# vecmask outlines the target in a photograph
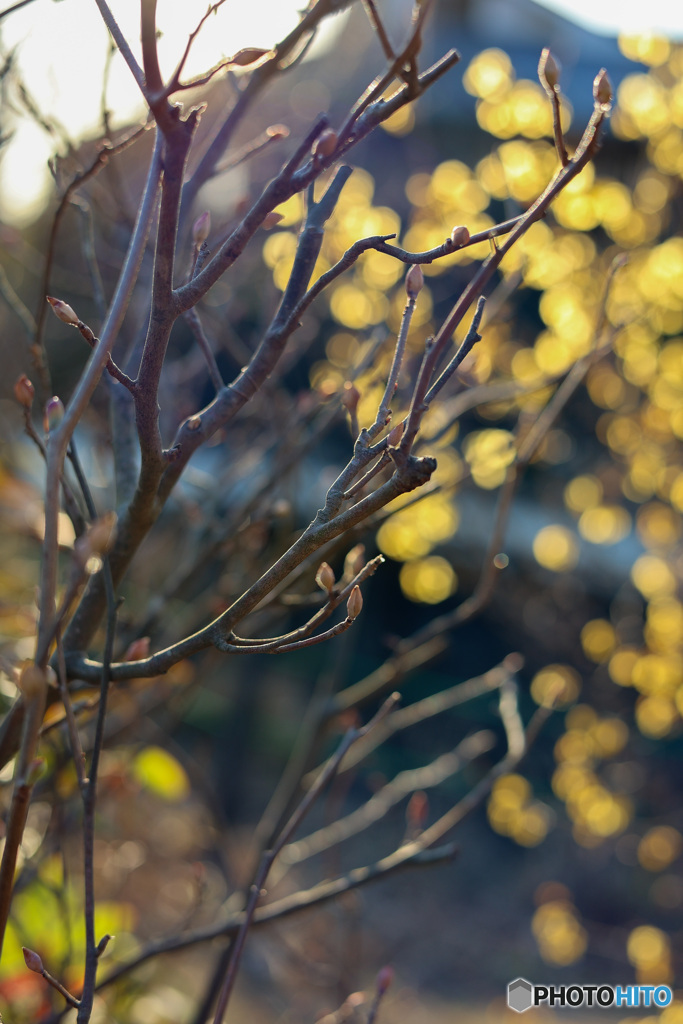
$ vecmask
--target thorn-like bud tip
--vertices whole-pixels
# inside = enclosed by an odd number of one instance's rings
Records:
[[[31,950],[26,947],[22,947],[22,950],[26,966],[32,972],[42,975],[44,971],[43,963],[41,958],[35,951]]]
[[[538,76],[541,83],[547,92],[551,93],[556,91],[559,85],[561,66],[554,57],[549,48],[544,48],[541,53],[538,68]]]
[[[75,326],[80,322],[79,318],[74,311],[71,306],[62,300],[51,296],[46,296],[46,299],[50,305],[55,315],[63,322]]]
[[[611,104],[613,96],[613,89],[606,69],[602,68],[596,76],[593,85],[593,95],[595,103],[604,109],[608,108]]]

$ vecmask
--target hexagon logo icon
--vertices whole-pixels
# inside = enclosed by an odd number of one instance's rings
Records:
[[[510,1008],[520,1013],[529,1009],[533,1003],[533,988],[530,982],[523,978],[519,978],[508,984],[507,1001]]]

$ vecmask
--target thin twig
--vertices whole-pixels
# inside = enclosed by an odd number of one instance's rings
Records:
[[[242,923],[233,943],[224,982],[219,995],[214,1017],[214,1024],[222,1024],[227,1006],[232,992],[247,933],[251,925],[262,890],[274,861],[301,823],[315,801],[334,776],[348,749],[374,728],[388,715],[393,711],[399,699],[398,695],[394,694],[382,706],[374,717],[361,729],[350,729],[343,738],[335,756],[331,759],[315,784],[304,797],[278,836],[271,849],[264,851],[261,863],[254,882],[250,888],[249,896]]]

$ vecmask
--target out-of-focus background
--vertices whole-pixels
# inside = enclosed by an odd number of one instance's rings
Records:
[[[513,651],[521,654],[519,709],[525,721],[560,688],[560,703],[517,772],[499,779],[487,801],[458,827],[459,852],[454,862],[394,877],[250,937],[236,1009],[258,1022],[320,1020],[391,962],[397,975],[381,1012],[387,1022],[506,1019],[505,985],[519,975],[538,983],[679,984],[683,967],[682,912],[683,514],[683,245],[681,234],[683,147],[683,25],[679,5],[541,4],[528,0],[447,0],[437,3],[424,41],[427,60],[455,45],[463,57],[454,71],[352,152],[354,170],[326,234],[318,274],[363,235],[396,232],[403,247],[417,252],[438,244],[460,223],[473,233],[522,212],[544,188],[556,166],[550,106],[535,76],[539,53],[547,45],[562,65],[563,119],[570,149],[591,114],[593,76],[606,66],[615,90],[615,113],[600,153],[502,263],[481,341],[463,370],[459,395],[480,387],[486,403],[449,424],[454,392],[426,417],[424,451],[437,456],[439,489],[356,539],[388,560],[367,586],[364,612],[352,630],[329,644],[287,656],[227,660],[216,652],[177,667],[163,680],[120,688],[104,759],[97,851],[100,929],[117,935],[109,957],[124,961],[150,940],[210,922],[248,874],[253,831],[282,773],[313,693],[343,689],[379,668],[404,638],[469,597],[481,572],[520,414],[534,415],[560,377],[593,346],[607,268],[618,253],[629,254],[607,299],[607,318],[618,330],[612,351],[592,367],[521,482],[501,552],[501,575],[491,604],[437,656],[398,682],[407,705],[488,671]],[[154,651],[220,612],[314,514],[352,445],[340,398],[350,378],[360,392],[359,421],[367,425],[381,390],[381,369],[404,308],[403,264],[370,252],[309,311],[269,395],[194,460],[123,589],[119,647],[149,634]],[[92,4],[38,0],[0,21],[3,147],[0,151],[1,510],[0,628],[5,636],[1,696],[8,707],[15,692],[10,665],[32,654],[41,518],[42,461],[24,434],[11,386],[22,371],[32,375],[29,347],[56,198],[95,155],[98,140],[139,122],[142,112],[119,55],[110,55]],[[383,856],[466,794],[505,751],[495,695],[486,693],[389,739],[338,784],[309,821],[310,831],[359,806],[399,773],[420,768],[477,732],[484,752],[439,785],[389,811],[373,828],[308,862],[296,862],[273,890],[275,897]],[[25,969],[19,946],[37,948],[61,979],[79,984],[78,800],[58,727],[47,735],[48,772],[32,807],[16,910],[0,973],[0,991],[10,1022],[47,1019],[49,990]],[[334,18],[302,60],[257,104],[236,148],[273,125],[286,125],[292,136],[216,178],[200,193],[196,210],[211,209],[213,246],[321,110],[337,125],[384,59],[360,6]],[[95,252],[104,294],[110,296],[139,197],[152,140],[146,135],[79,190],[58,234],[50,287],[96,329],[100,319],[87,248]],[[292,199],[274,229],[260,233],[234,271],[213,289],[201,308],[223,376],[232,380],[267,324],[289,274],[303,205]],[[193,1021],[193,1005],[217,952],[206,944],[141,966],[97,1019],[152,1023]],[[297,20],[292,6],[252,4],[249,15],[224,6],[200,36],[188,76],[247,45],[270,45]],[[484,243],[426,268],[410,339],[408,372],[489,246]],[[213,394],[188,329],[175,331],[161,396],[164,437]],[[101,386],[76,437],[99,508],[114,502],[106,390]],[[67,398],[88,353],[77,333],[53,319],[45,328],[54,392]],[[158,9],[164,67],[170,70],[203,9],[169,2]],[[216,79],[207,91],[204,139],[243,77]],[[146,271],[121,335],[119,356],[136,346],[150,272]],[[391,38],[403,39],[411,4],[379,4]],[[135,44],[134,4],[121,4],[121,25]],[[683,998],[661,1014],[664,1024],[682,1024]],[[346,721],[336,721],[320,756],[331,750]],[[636,1024],[655,1012],[630,1010],[619,1015]],[[288,468],[285,454],[300,445],[303,456]],[[74,542],[65,517],[63,551]],[[339,576],[345,550],[330,559]]]

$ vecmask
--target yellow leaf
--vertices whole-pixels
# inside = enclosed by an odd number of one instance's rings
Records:
[[[140,783],[161,798],[171,802],[183,800],[189,795],[190,785],[186,772],[177,760],[164,749],[154,746],[149,746],[136,756],[133,765],[133,774]]]

